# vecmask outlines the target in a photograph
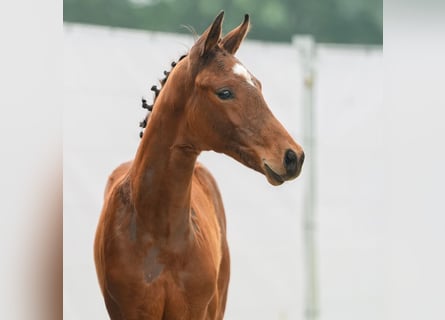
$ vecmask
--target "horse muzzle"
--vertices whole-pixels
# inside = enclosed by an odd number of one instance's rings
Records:
[[[305,156],[302,150],[299,155],[294,151],[290,149],[287,149],[284,154],[282,162],[280,166],[274,166],[273,163],[263,159],[264,174],[265,174],[267,179],[271,184],[276,186],[280,185],[286,181],[294,179],[298,177],[301,172],[304,161]]]

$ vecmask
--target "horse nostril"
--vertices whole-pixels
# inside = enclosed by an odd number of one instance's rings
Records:
[[[293,175],[297,171],[298,159],[297,155],[293,150],[289,149],[285,152],[284,160],[284,164],[286,171],[288,175]]]

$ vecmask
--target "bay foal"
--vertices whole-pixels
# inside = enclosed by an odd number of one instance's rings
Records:
[[[198,156],[203,150],[212,150],[229,155],[243,164],[265,175],[270,184],[278,185],[299,175],[304,157],[303,151],[271,113],[261,93],[261,84],[234,56],[249,28],[249,18],[247,14],[242,24],[221,39],[222,11],[210,26],[196,42],[186,57],[175,65],[158,95],[134,160],[121,165],[111,174],[106,188],[103,208],[97,229],[94,250],[98,278],[110,319],[192,319],[223,319],[226,302],[230,269],[229,252],[226,237],[226,223],[223,205],[216,182],[208,171],[196,161]]]

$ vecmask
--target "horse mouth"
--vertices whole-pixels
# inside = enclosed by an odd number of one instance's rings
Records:
[[[282,176],[278,174],[265,162],[264,163],[265,170],[266,172],[266,176],[269,182],[273,185],[277,186],[282,184],[286,181],[285,180]]]

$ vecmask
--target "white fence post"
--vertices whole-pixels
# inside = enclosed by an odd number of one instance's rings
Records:
[[[316,181],[315,171],[316,167],[315,133],[314,89],[315,74],[314,59],[316,52],[316,44],[312,36],[308,35],[293,36],[293,43],[298,51],[301,64],[303,79],[302,99],[303,107],[303,146],[306,156],[304,166],[305,183],[304,200],[303,224],[305,268],[305,289],[304,294],[305,318],[309,320],[319,319],[318,290],[317,259],[316,232],[316,221],[315,217],[316,211],[316,189],[315,185]]]

